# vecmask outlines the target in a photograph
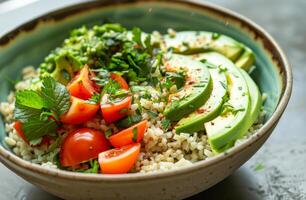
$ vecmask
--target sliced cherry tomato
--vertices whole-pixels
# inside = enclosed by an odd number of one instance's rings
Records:
[[[113,146],[118,148],[129,144],[135,143],[137,142],[138,144],[142,140],[147,127],[147,120],[144,120],[128,128],[121,131],[120,132],[109,137],[109,140],[112,145]]]
[[[96,91],[95,84],[91,79],[90,81],[90,75],[89,68],[86,64],[81,70],[70,82],[67,86],[67,88],[71,95],[85,100],[89,99]]]
[[[111,73],[110,76],[112,79],[119,83],[122,89],[124,89],[128,90],[129,88],[128,84],[127,83],[122,76],[119,75],[115,73]]]
[[[109,174],[120,174],[129,172],[132,168],[136,162],[138,156],[140,152],[140,147],[142,146],[138,143],[137,143],[129,145],[118,148],[117,148],[106,151],[99,154],[99,158],[98,159],[102,173]]]
[[[13,126],[14,126],[15,129],[18,135],[28,144],[29,144],[29,142],[24,134],[22,130],[22,123],[19,121],[15,121]]]
[[[126,116],[131,105],[132,99],[132,97],[130,96],[125,97],[122,101],[114,103],[104,104],[101,105],[101,109],[103,117],[106,123],[109,124],[121,119]]]
[[[109,149],[110,145],[103,133],[94,129],[86,128],[83,128],[70,132],[64,140],[61,147],[60,156],[60,161],[62,166],[74,166],[80,163],[85,162],[89,160],[97,158],[100,153]]]
[[[87,103],[85,100],[80,99],[76,97],[71,96],[71,105],[67,113],[64,114],[60,117],[62,122],[66,124],[73,124],[71,125],[79,124],[83,123],[93,118],[96,114],[99,109],[99,105]]]
[[[110,103],[102,104],[101,107],[102,114],[106,123],[109,124],[121,119],[126,116],[131,105],[132,99],[132,97],[131,96],[127,96],[121,101],[113,103]],[[115,73],[111,73],[111,78],[120,84],[121,88],[128,91],[129,87],[125,80],[119,75]]]

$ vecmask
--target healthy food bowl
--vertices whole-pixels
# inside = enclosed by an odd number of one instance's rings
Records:
[[[251,157],[260,147],[272,132],[288,103],[292,86],[291,70],[283,53],[271,37],[255,24],[234,13],[212,5],[190,1],[121,1],[114,3],[107,1],[94,1],[68,7],[42,16],[17,28],[0,39],[1,113],[2,113],[0,158],[5,165],[23,178],[49,192],[66,199],[145,199],[178,199],[190,196],[208,188],[224,179]]]

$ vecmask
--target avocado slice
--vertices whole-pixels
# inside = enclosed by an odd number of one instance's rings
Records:
[[[227,93],[227,82],[226,77],[224,72],[220,72],[217,66],[213,65],[209,69],[212,79],[213,87],[212,92],[209,98],[204,105],[197,109],[197,110],[186,117],[181,119],[177,124],[175,128],[176,133],[192,133],[197,132],[204,129],[204,123],[213,119],[219,115],[221,110],[224,99]],[[198,60],[201,60],[201,57],[197,57]]]
[[[249,91],[251,101],[250,112],[250,119],[248,125],[248,127],[251,127],[253,124],[258,118],[262,104],[262,97],[260,92],[256,84],[253,80],[249,75],[248,73],[241,69],[240,70],[247,84]]]
[[[176,93],[169,96],[168,104],[165,109],[164,114],[169,121],[177,121],[184,117],[185,115],[189,114],[197,109],[205,103],[209,97],[212,90],[212,81],[207,66],[209,65],[191,59],[186,56],[172,54],[163,62],[167,72],[174,72],[184,70],[186,74],[186,81],[184,86]]]
[[[245,69],[243,70],[249,71],[252,66],[253,65],[255,60],[255,56],[252,50],[247,47],[245,47],[245,49],[242,55],[235,61],[235,65],[240,68]]]
[[[221,34],[203,31],[183,31],[181,32],[177,32],[174,36],[169,35],[165,35],[161,47],[165,51],[173,48],[173,53],[186,54],[190,54],[201,53],[210,51],[214,51],[219,53],[225,56],[234,62],[235,62],[236,66],[240,67],[248,71],[253,64],[255,60],[255,56],[251,49],[239,42],[227,36]]]
[[[201,57],[206,59],[208,63],[209,62],[221,67],[223,67],[226,72],[228,87],[228,101],[223,104],[223,112],[218,117],[211,121],[205,123],[205,128],[208,138],[208,140],[214,152],[217,153],[221,152],[227,149],[233,145],[235,140],[237,139],[247,132],[249,123],[248,121],[250,116],[250,107],[251,103],[249,95],[249,91],[245,80],[239,69],[228,59],[222,55],[218,53],[212,52],[201,54]]]
[[[55,69],[51,74],[52,77],[56,80],[64,85],[67,85],[74,75],[74,72],[78,71],[81,67],[82,65],[80,61],[78,60],[73,56],[67,53],[59,55],[55,60],[56,67],[55,68]]]
[[[165,50],[172,48],[174,53],[185,54],[192,54],[205,52],[210,51],[215,51],[220,53],[227,57],[233,61],[237,60],[239,56],[243,53],[244,49],[244,45],[227,36],[215,33],[203,31],[183,31],[181,32],[177,32],[174,36],[166,35],[164,37],[164,41],[161,47]]]

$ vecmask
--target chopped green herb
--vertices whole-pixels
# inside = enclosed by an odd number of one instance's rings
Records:
[[[106,138],[108,139],[112,134],[112,129],[110,128],[106,130],[105,133],[104,133]]]
[[[213,33],[212,36],[213,41],[214,40],[218,39],[221,35],[220,33]]]
[[[127,128],[141,121],[142,120],[142,116],[139,114],[133,114],[135,115],[130,115],[122,119],[117,122],[116,121],[116,125],[122,128]]]
[[[158,114],[152,111],[148,110],[147,112],[149,116],[153,119],[156,119],[158,116]]]
[[[166,119],[163,119],[161,122],[161,123],[163,130],[168,131],[168,129],[169,129],[171,124],[170,120]]]
[[[138,131],[137,127],[134,127],[132,130],[133,136],[133,140],[132,138],[133,142],[137,142],[138,135]]]
[[[91,98],[86,101],[87,103],[92,104],[99,104],[101,99],[101,94],[100,94],[94,93],[96,94],[93,94]]]

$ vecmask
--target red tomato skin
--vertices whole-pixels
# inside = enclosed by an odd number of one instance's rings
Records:
[[[82,128],[74,131],[70,132],[64,140],[61,146],[60,157],[60,161],[61,165],[66,167],[71,166],[75,166],[83,162],[93,159],[97,158],[100,153],[109,149],[110,145],[108,141],[105,137],[103,133],[97,130],[88,128]]]
[[[99,105],[94,104],[90,104],[83,100],[76,97],[71,96],[71,106],[67,113],[63,114],[60,118],[63,123],[68,124],[74,125],[83,123],[90,120],[91,119],[95,116],[99,109]]]
[[[15,129],[18,135],[28,144],[29,144],[29,142],[24,134],[22,130],[22,122],[20,121],[15,121],[13,126],[14,126]]]
[[[98,159],[102,173],[107,174],[123,174],[129,172],[135,164],[139,155],[141,146],[140,143],[134,143],[136,144],[132,144],[118,148],[113,149],[100,153]]]
[[[101,107],[102,114],[105,121],[108,124],[115,122],[121,119],[127,115],[128,114],[128,110],[130,107],[131,106],[132,98],[131,96],[127,96],[127,97],[122,100],[122,101],[110,104],[102,104]],[[123,111],[125,112],[122,112]]]
[[[89,72],[89,68],[86,64],[77,75],[68,83],[67,88],[71,95],[78,98],[85,100],[88,100],[96,91],[96,86],[94,82],[95,81],[90,80],[90,76],[94,76],[94,74]]]
[[[113,135],[109,137],[109,140],[112,145],[113,146],[117,148],[130,144],[134,143],[138,143],[142,141],[143,137],[148,125],[147,124],[147,120],[144,120],[136,124]],[[138,129],[137,130],[137,140],[135,141],[133,141],[134,136],[133,131],[134,128]]]

